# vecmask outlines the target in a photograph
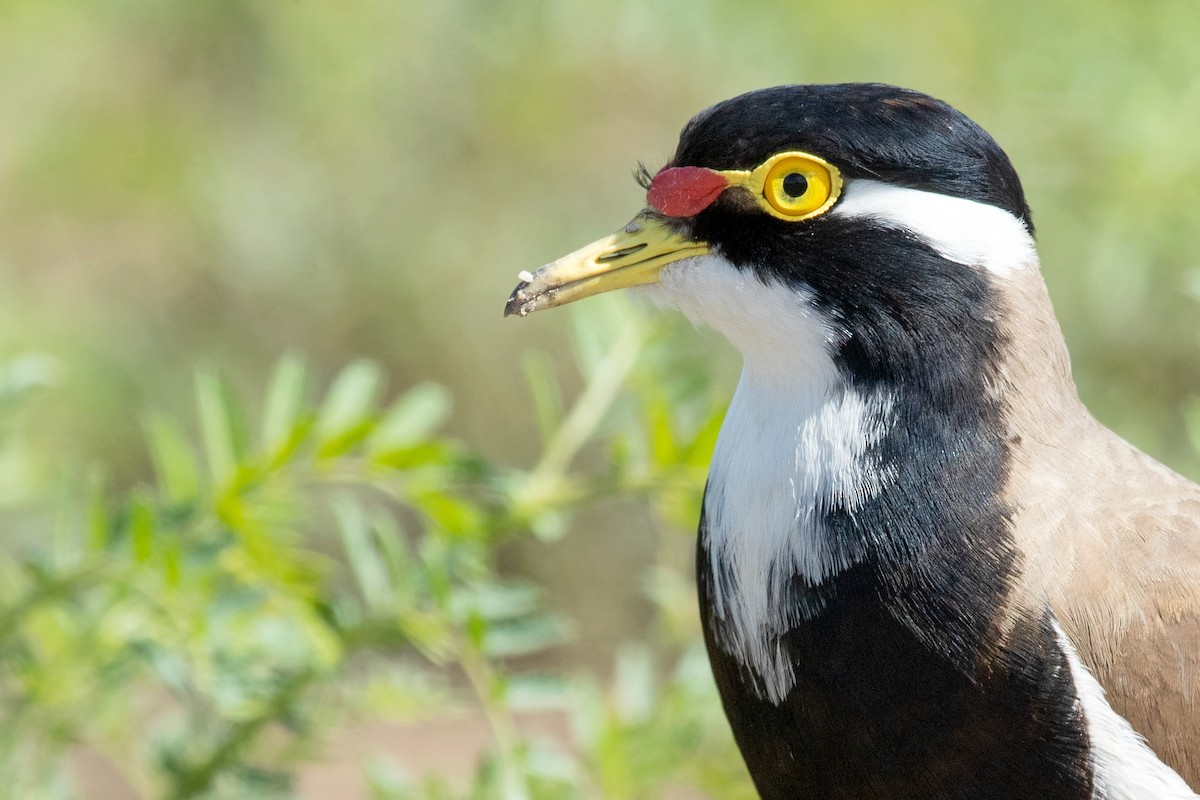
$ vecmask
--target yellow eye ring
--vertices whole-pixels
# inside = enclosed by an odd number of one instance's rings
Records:
[[[810,156],[795,154],[775,158],[764,179],[762,196],[777,215],[790,220],[806,219],[823,211],[837,199],[834,190],[834,174],[829,165]]]
[[[797,151],[790,151],[775,155],[750,172],[737,170],[721,171],[732,186],[741,186],[747,189],[766,212],[780,219],[791,221],[800,221],[823,214],[835,203],[841,192],[842,180],[838,169],[820,157]]]

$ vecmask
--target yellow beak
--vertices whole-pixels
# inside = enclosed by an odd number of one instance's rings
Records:
[[[707,243],[685,238],[671,229],[659,215],[646,209],[621,230],[544,266],[531,275],[522,274],[523,279],[511,295],[505,307],[505,316],[513,314],[525,316],[534,311],[566,304],[582,298],[617,289],[656,282],[662,269],[671,263],[711,252]]]

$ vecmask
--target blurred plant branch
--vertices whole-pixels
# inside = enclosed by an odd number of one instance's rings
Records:
[[[537,653],[563,640],[567,621],[542,610],[536,588],[499,576],[494,551],[501,540],[533,531],[546,538],[563,534],[573,511],[596,496],[634,491],[657,501],[680,491],[697,493],[721,409],[694,386],[638,378],[655,371],[663,335],[623,305],[611,305],[607,324],[585,319],[575,328],[584,388],[565,410],[554,374],[530,369],[530,386],[544,422],[545,452],[528,471],[489,462],[435,432],[449,412],[450,396],[436,385],[416,386],[384,408],[382,370],[366,360],[346,366],[317,403],[304,361],[288,355],[275,368],[256,425],[218,373],[202,368],[196,375],[197,434],[164,413],[145,418],[156,481],[113,498],[95,477],[66,480],[55,530],[21,552],[0,557],[0,758],[10,778],[3,794],[23,798],[68,795],[65,764],[80,745],[102,752],[143,797],[288,797],[295,766],[331,726],[348,718],[339,698],[377,694],[385,684],[398,718],[412,720],[472,707],[483,709],[494,744],[467,791],[470,798],[644,797],[673,785],[713,786],[717,774],[739,774],[693,639],[664,640],[665,651],[622,660],[612,698],[581,676],[514,673],[511,659]],[[554,744],[526,740],[512,714],[530,700],[572,717],[578,741]],[[415,786],[383,770],[371,780],[378,797],[442,797],[451,791],[438,781]],[[701,743],[723,757],[698,765],[686,753]],[[678,672],[664,683],[658,662],[683,653]],[[691,603],[690,593],[663,591],[659,602]],[[606,457],[580,458],[592,443],[609,451]],[[646,761],[647,747],[679,756]]]

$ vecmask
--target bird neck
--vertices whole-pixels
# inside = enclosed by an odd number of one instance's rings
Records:
[[[706,495],[700,568],[711,586],[713,627],[717,640],[762,680],[762,695],[777,698],[788,692],[791,671],[778,645],[781,636],[799,623],[817,617],[838,597],[839,582],[847,571],[909,625],[915,638],[940,646],[963,672],[972,669],[997,609],[1002,609],[1016,563],[1005,491],[1013,436],[1034,426],[1043,398],[1071,394],[1064,350],[1034,261],[1002,277],[949,262],[917,247],[905,274],[954,286],[956,301],[918,306],[836,299],[835,287],[814,288],[736,266],[717,255],[672,264],[648,290],[653,299],[719,331],[742,352],[746,366],[718,440]],[[904,246],[908,240],[884,230],[888,245]]]
[[[1047,427],[1038,408],[1046,402],[1076,402],[1061,337],[1031,288],[1025,310],[1010,317],[1021,329],[964,331],[952,344],[915,353],[916,370],[870,381],[839,363],[819,370],[780,372],[792,357],[761,347],[747,351],[745,367],[715,450],[698,543],[698,581],[705,636],[723,705],[762,798],[793,798],[801,788],[822,797],[930,797],[929,774],[938,774],[939,796],[1017,798],[1038,787],[1038,796],[1078,800],[1094,796],[1088,744],[1052,613],[1026,596],[1012,526],[1015,510],[1008,493],[1017,432]],[[869,783],[881,761],[888,763],[890,784]]]
[[[774,326],[723,325],[723,331],[743,352],[745,367],[716,446],[706,497],[701,566],[710,582],[716,638],[760,678],[763,697],[780,698],[788,691],[791,671],[777,641],[797,624],[822,614],[837,598],[843,574],[850,571],[912,628],[913,637],[934,645],[964,673],[976,668],[989,649],[988,631],[1025,601],[1013,596],[1020,579],[1012,526],[1019,505],[1012,492],[1014,453],[1035,446],[1056,447],[1083,419],[1065,347],[1039,273],[1031,268],[993,283],[992,309],[963,324],[961,330],[914,345],[907,361],[889,355],[888,364],[905,363],[907,368],[886,373],[853,354],[853,343],[839,343],[819,314],[773,314]]]
[[[842,380],[781,382],[777,374],[766,377],[748,362],[732,402],[715,449],[705,503],[705,546],[713,591],[713,606],[725,647],[740,654],[763,679],[768,696],[786,695],[790,672],[777,645],[778,638],[799,623],[822,613],[837,593],[839,575],[860,564],[880,589],[904,587],[914,601],[938,597],[944,584],[973,575],[978,609],[930,610],[917,635],[941,639],[966,669],[994,612],[1004,576],[995,573],[995,561],[979,559],[979,553],[1003,554],[1009,535],[1001,493],[1006,469],[1005,449],[994,428],[998,423],[998,403],[957,411],[935,407],[916,387],[890,386],[859,388]],[[939,632],[942,611],[956,623]]]
[[[1038,270],[1016,273],[995,287],[1004,311],[999,333],[1006,344],[997,368],[993,389],[1003,407],[1006,434],[1009,439],[1035,445],[1039,443],[1057,447],[1078,437],[1077,426],[1091,424],[1093,418],[1080,401],[1073,377],[1069,354],[1045,285]]]

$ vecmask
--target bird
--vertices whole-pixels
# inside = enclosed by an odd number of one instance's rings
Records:
[[[1079,399],[1066,346],[1041,275],[1031,214],[1015,166],[992,137],[960,111],[925,94],[884,84],[784,85],[750,92],[703,109],[683,127],[673,158],[655,174],[641,170],[647,205],[618,232],[520,277],[504,311],[519,316],[629,286],[721,333],[742,353],[743,368],[716,443],[700,510],[696,570],[701,625],[721,703],[758,794],[763,798],[939,800],[1179,800],[1200,783],[1200,487],[1134,448],[1098,422]]]

